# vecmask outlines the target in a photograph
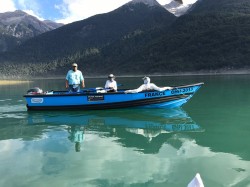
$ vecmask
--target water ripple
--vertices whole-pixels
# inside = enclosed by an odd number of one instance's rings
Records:
[[[4,105],[0,106],[0,113],[9,112],[20,112],[27,111],[26,107],[24,106],[26,105],[20,104],[18,105]]]

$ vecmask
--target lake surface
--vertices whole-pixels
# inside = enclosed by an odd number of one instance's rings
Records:
[[[250,151],[249,147],[250,137],[250,75],[224,75],[222,76],[190,76],[168,77],[151,77],[151,81],[160,86],[187,84],[201,82],[205,83],[189,102],[181,108],[168,110],[160,109],[137,109],[133,108],[127,109],[96,111],[61,111],[27,112],[23,95],[30,88],[38,86],[44,90],[63,90],[65,85],[64,80],[54,80],[46,79],[18,85],[0,86],[1,91],[0,98],[0,187],[37,187],[52,186],[69,187],[73,186],[96,187],[125,187],[129,186],[136,187],[186,187],[196,173],[200,173],[206,187],[250,187]],[[142,84],[141,78],[118,78],[117,82],[123,84],[122,88],[135,88]],[[105,78],[94,79],[86,78],[86,87],[104,86]]]

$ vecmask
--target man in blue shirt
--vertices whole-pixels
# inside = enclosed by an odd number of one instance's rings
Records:
[[[72,70],[69,70],[66,76],[66,87],[69,91],[70,92],[79,92],[80,90],[80,83],[84,89],[85,86],[84,81],[84,79],[81,71],[77,69],[78,67],[79,66],[75,63],[73,63],[72,66]]]

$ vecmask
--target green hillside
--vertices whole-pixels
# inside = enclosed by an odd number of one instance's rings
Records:
[[[210,0],[203,0],[198,3],[189,14],[180,17],[172,24],[171,29],[158,35],[147,43],[142,45],[127,41],[118,46],[114,47],[118,50],[127,45],[133,43],[135,47],[134,50],[130,51],[119,59],[115,60],[115,65],[120,73],[129,72],[152,73],[165,73],[195,71],[224,71],[241,69],[250,67],[250,13],[250,2],[245,0],[239,1],[224,0],[220,1]],[[102,62],[104,67],[110,62],[103,55]],[[112,71],[112,69],[107,67],[106,71]],[[111,56],[115,56],[116,53],[111,53]]]
[[[247,1],[237,2],[226,0],[220,2],[211,0],[207,1],[200,1],[190,13],[179,18],[171,25],[171,29],[165,31],[153,30],[137,35],[125,40],[121,40],[103,49],[98,55],[85,58],[80,58],[77,62],[82,64],[92,71],[98,73],[102,74],[106,72],[117,72],[120,74],[129,74],[140,73],[144,74],[165,73],[194,71],[225,71],[246,68],[250,67],[250,14],[247,14],[249,5]],[[98,69],[93,69],[90,67],[103,67]],[[243,6],[245,11],[241,11]],[[214,11],[207,11],[212,9]],[[224,10],[231,10],[230,12]],[[92,66],[88,63],[91,62]]]
[[[202,71],[235,70],[250,67],[250,3],[246,0],[203,0],[198,2],[187,14],[177,18],[172,15],[160,7],[154,9],[150,8],[143,4],[139,6],[134,7],[131,13],[131,7],[126,5],[108,14],[98,15],[88,19],[68,25],[47,33],[41,35],[32,40],[30,40],[20,47],[10,53],[6,53],[2,55],[0,60],[5,64],[1,70],[0,74],[30,75],[32,76],[37,75],[41,76],[54,75],[64,75],[71,63],[76,62],[82,67],[85,75],[101,75],[113,72],[123,75],[132,74],[147,74],[198,71]]]

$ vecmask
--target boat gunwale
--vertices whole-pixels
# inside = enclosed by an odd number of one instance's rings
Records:
[[[118,92],[113,92],[99,93],[88,91],[86,90],[85,92],[73,93],[68,93],[68,91],[57,91],[54,92],[59,92],[59,93],[59,94],[44,94],[46,93],[40,94],[36,94],[32,95],[26,94],[22,96],[24,97],[59,97],[77,96],[81,96],[98,95],[108,95],[127,94],[139,94],[137,93],[129,93],[119,92],[119,89]],[[189,84],[187,85],[173,86],[174,89],[189,87],[194,86],[200,86],[204,84],[205,83],[201,82],[199,83]],[[146,90],[138,93],[142,93],[155,92],[159,92],[156,90]],[[127,89],[121,89],[124,90],[129,90]],[[165,89],[164,91],[166,91]],[[177,95],[179,95],[178,93]]]

